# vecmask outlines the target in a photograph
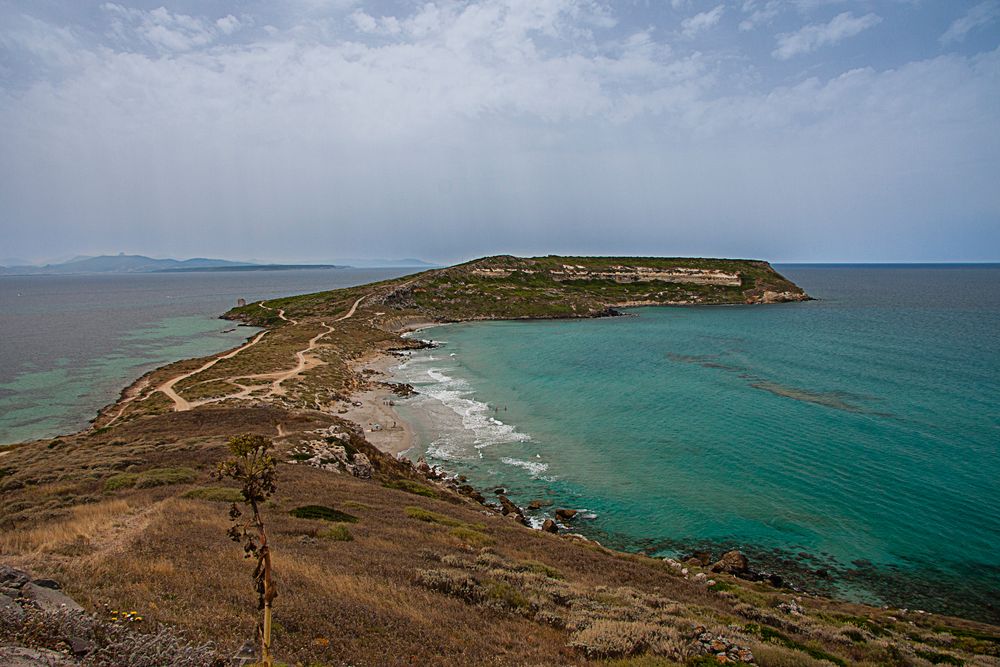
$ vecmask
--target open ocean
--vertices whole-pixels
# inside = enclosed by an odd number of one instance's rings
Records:
[[[212,354],[239,345],[256,330],[217,319],[242,297],[250,301],[352,286],[412,273],[416,269],[315,269],[307,270],[56,276],[0,276],[0,444],[59,435],[84,428],[100,408],[116,400],[122,389],[144,373],[169,362]]]
[[[421,394],[397,404],[417,430],[419,444],[409,454],[465,475],[484,491],[503,486],[522,507],[536,498],[582,511],[571,527],[608,545],[664,556],[686,554],[699,548],[741,548],[757,567],[777,572],[805,590],[837,594],[855,600],[961,614],[995,622],[1000,620],[1000,266],[818,266],[792,265],[777,268],[819,300],[786,305],[634,309],[629,317],[582,321],[486,322],[432,328],[416,335],[442,342],[440,348],[417,352],[395,373],[397,380],[412,383]]]

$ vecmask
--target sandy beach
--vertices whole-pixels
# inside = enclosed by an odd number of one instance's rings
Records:
[[[415,435],[411,425],[404,420],[393,407],[394,402],[401,399],[387,387],[376,385],[374,389],[352,394],[352,404],[337,415],[353,421],[362,427],[369,442],[381,451],[397,456],[413,447]],[[365,356],[351,364],[352,371],[369,376],[373,383],[386,382],[391,378],[390,368],[401,363],[401,359],[390,354],[380,352]],[[400,322],[396,332],[403,334],[441,326],[439,322],[417,321]],[[366,369],[375,373],[365,373]]]
[[[339,416],[355,422],[363,428],[365,436],[371,444],[384,452],[397,456],[411,448],[414,443],[414,433],[409,424],[398,415],[391,403],[400,399],[387,386],[375,386],[375,388],[352,395],[352,404],[343,412],[337,412]],[[381,353],[365,357],[352,364],[354,372],[363,373],[367,370],[376,372],[367,374],[374,383],[389,381],[390,375],[388,369],[400,362],[398,358],[388,354]]]

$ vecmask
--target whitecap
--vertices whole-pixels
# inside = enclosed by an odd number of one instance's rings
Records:
[[[504,457],[500,459],[504,464],[522,468],[530,472],[533,477],[537,477],[548,469],[548,464],[539,462],[533,462],[525,461],[508,457]]]

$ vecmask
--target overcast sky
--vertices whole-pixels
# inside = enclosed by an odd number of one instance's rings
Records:
[[[414,257],[445,262],[498,253],[637,254],[761,257],[775,261],[883,261],[1000,260],[1000,0],[522,0],[359,2],[350,0],[0,1],[0,264],[12,258],[35,260],[123,251],[162,256],[314,261],[345,257]]]

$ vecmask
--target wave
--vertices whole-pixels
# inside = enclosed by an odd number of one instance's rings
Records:
[[[405,373],[403,380],[419,387],[420,396],[447,408],[448,412],[458,418],[461,425],[443,429],[428,447],[427,456],[446,461],[466,459],[475,454],[482,459],[481,449],[500,444],[530,441],[530,436],[494,417],[495,412],[492,407],[474,398],[475,389],[466,380],[449,375],[447,369],[435,363],[447,360],[429,356],[412,358],[405,368],[399,369]],[[445,418],[442,422],[453,421]]]
[[[541,462],[533,462],[521,460],[509,457],[501,457],[501,462],[508,465],[525,469],[534,477],[538,477],[549,468],[548,464]]]

